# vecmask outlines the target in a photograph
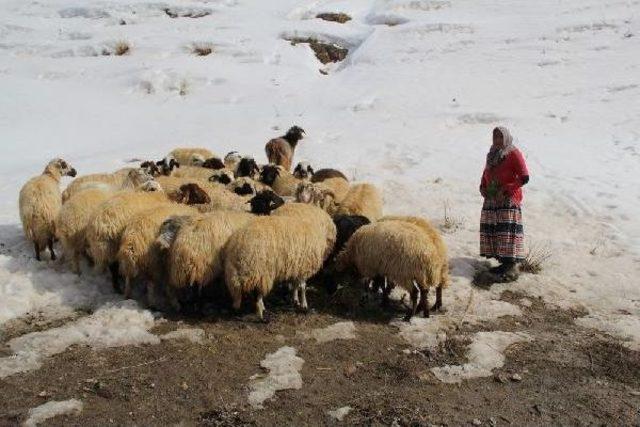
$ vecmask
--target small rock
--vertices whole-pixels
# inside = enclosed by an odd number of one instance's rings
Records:
[[[357,369],[355,365],[348,365],[344,370],[344,375],[349,378],[351,378],[356,373]]]
[[[181,384],[181,388],[186,391],[189,388],[186,382],[184,382]]]
[[[640,396],[640,391],[630,391],[630,394],[634,396]]]
[[[495,375],[494,378],[495,381],[503,384],[507,382],[507,379],[505,375],[501,373],[499,373]]]
[[[42,397],[44,398],[49,397],[52,395],[46,391],[41,391],[38,395],[38,397]]]
[[[435,179],[434,182],[435,184],[439,184],[443,182],[443,179],[439,177]]]
[[[473,425],[478,426],[482,425],[482,423],[479,419],[475,418],[477,419],[473,419],[472,422]]]
[[[152,383],[148,386],[151,388],[155,388],[155,383]]]
[[[511,376],[511,380],[515,382],[519,382],[522,381],[522,377],[518,374],[514,374]]]
[[[409,355],[407,354],[411,354],[411,350],[409,349],[406,349],[402,350],[403,353]]]
[[[497,426],[497,422],[495,418],[494,417],[490,417],[489,420],[489,424],[493,427]]]

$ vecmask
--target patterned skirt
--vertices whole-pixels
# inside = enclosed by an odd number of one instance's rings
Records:
[[[482,210],[480,222],[480,255],[487,258],[497,258],[500,262],[511,261],[517,262],[524,259],[524,230],[522,222],[522,217],[521,208],[510,200],[500,201],[485,199]]]

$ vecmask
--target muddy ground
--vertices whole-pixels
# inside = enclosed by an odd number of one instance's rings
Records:
[[[250,315],[240,319],[225,315],[166,321],[153,332],[160,333],[187,326],[205,329],[207,339],[203,345],[185,341],[164,341],[158,345],[93,350],[87,347],[75,347],[46,361],[41,369],[0,380],[0,426],[18,425],[26,419],[28,410],[50,400],[82,399],[85,409],[77,416],[59,416],[48,421],[46,425],[198,425],[209,426],[270,425],[388,425],[412,426],[429,425],[535,425],[640,425],[640,353],[629,350],[614,339],[599,332],[577,326],[573,320],[585,313],[552,309],[536,299],[531,307],[522,307],[524,317],[507,317],[481,325],[464,325],[435,352],[412,350],[388,321],[400,311],[383,311],[374,305],[348,307],[349,316],[336,314],[339,304],[322,295],[314,295],[316,310],[304,316],[272,301],[273,315],[270,324],[255,323]],[[460,384],[441,384],[430,371],[432,367],[464,362],[468,334],[482,330],[525,331],[535,338],[530,342],[515,344],[506,350],[506,364],[491,377],[465,381]],[[260,410],[252,409],[247,402],[249,377],[260,372],[259,361],[285,344],[293,346],[304,360],[302,389],[281,391]],[[356,322],[356,339],[318,343],[296,332],[323,327],[345,319]],[[354,409],[339,423],[326,412],[349,405]],[[515,304],[523,296],[506,291],[501,298]],[[514,382],[513,374],[518,374],[523,379]]]

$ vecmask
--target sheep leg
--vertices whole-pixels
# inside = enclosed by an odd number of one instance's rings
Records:
[[[51,260],[55,261],[56,259],[56,255],[53,248],[53,244],[54,242],[52,238],[49,238],[47,244],[48,248],[51,255]]]
[[[436,300],[432,308],[432,310],[436,311],[442,309],[442,287],[440,284],[436,289]]]
[[[411,301],[412,305],[409,309],[404,319],[408,323],[411,319],[416,313],[418,304],[418,300],[419,290],[415,284],[415,282],[410,293]]]
[[[125,299],[130,299],[132,290],[130,278],[128,277],[125,278],[125,282],[124,295]]]
[[[299,287],[300,292],[301,296],[301,307],[304,312],[308,311],[308,306],[306,296],[306,283],[305,281],[301,281],[298,287]]]
[[[35,256],[37,261],[41,261],[40,252],[40,248],[37,242],[34,242]]]
[[[382,293],[382,305],[383,307],[387,307],[389,306],[390,298],[390,294],[394,286],[393,285],[389,280],[385,278],[385,282],[383,288],[382,287],[383,292]]]
[[[295,308],[299,308],[300,307],[299,290],[299,286],[298,284],[288,283],[291,288],[293,304]]]
[[[258,294],[256,300],[256,312],[260,320],[265,323],[268,323],[268,319],[266,319],[264,314],[265,310],[265,304],[264,306],[263,296],[260,294]]]
[[[429,290],[428,288],[424,288],[420,293],[420,301],[419,306],[422,311],[425,318],[429,318],[430,316],[429,310],[428,295]]]
[[[116,293],[122,293],[122,291],[119,284],[119,266],[117,262],[114,262],[109,264],[109,270],[111,274],[112,284],[113,288]]]

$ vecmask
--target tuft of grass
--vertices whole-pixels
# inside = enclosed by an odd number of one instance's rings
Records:
[[[519,270],[522,272],[534,274],[538,274],[543,271],[544,267],[552,257],[552,252],[548,244],[531,244],[524,260],[519,264]]]
[[[213,47],[211,44],[205,43],[194,43],[191,47],[191,51],[194,55],[199,56],[207,56],[213,53]]]
[[[131,48],[129,44],[125,41],[118,41],[114,46],[114,54],[117,56],[121,56],[129,53]]]
[[[451,214],[452,210],[449,201],[445,201],[443,204],[443,219],[442,228],[444,231],[453,232],[461,228],[464,222],[461,218],[455,217]]]

